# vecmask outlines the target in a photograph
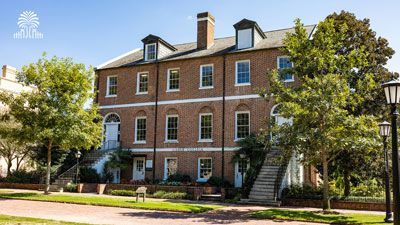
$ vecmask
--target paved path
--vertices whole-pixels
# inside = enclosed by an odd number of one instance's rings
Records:
[[[45,202],[0,198],[0,214],[48,219],[97,224],[118,224],[145,225],[150,224],[167,225],[180,224],[184,225],[197,224],[222,224],[237,225],[241,224],[286,225],[305,225],[311,223],[303,222],[273,221],[272,220],[247,218],[246,215],[256,211],[268,209],[270,207],[234,205],[226,205],[227,207],[199,214],[195,214],[180,212],[173,212],[150,210],[109,207]],[[343,213],[385,214],[383,212],[360,211],[352,210],[334,210]],[[316,211],[321,209],[311,208],[298,208],[304,210]],[[14,190],[14,192],[31,192],[28,190]],[[297,209],[293,207],[281,207],[288,209]],[[66,195],[71,193],[62,193]],[[311,224],[317,225],[316,222]]]

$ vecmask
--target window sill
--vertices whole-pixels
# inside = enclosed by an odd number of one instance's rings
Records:
[[[134,144],[146,144],[146,141],[136,141],[134,142],[132,143]]]
[[[179,141],[175,140],[177,141],[173,140],[166,140],[168,141],[164,141],[164,143],[179,143]]]
[[[199,87],[199,89],[213,89],[213,86],[208,86],[206,87]]]
[[[235,87],[242,86],[249,86],[252,84],[248,83],[239,83],[241,84],[236,83],[235,86]]]
[[[143,95],[148,94],[148,92],[137,92],[136,95]]]
[[[211,143],[214,141],[211,139],[206,139],[202,140],[198,140],[198,143]]]
[[[165,91],[167,92],[179,92],[181,90],[177,89],[174,89],[170,90]]]
[[[245,138],[235,138],[234,142],[237,142],[243,140]]]
[[[118,96],[116,95],[106,95],[105,97],[107,98],[116,97]]]
[[[206,182],[210,179],[204,178],[200,179],[197,179],[196,182]]]

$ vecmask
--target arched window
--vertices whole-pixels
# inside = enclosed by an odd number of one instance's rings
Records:
[[[105,118],[104,123],[119,123],[120,121],[120,119],[118,115],[114,113],[110,113],[112,114],[108,114]]]

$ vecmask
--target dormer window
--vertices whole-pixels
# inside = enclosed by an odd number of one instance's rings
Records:
[[[149,61],[157,59],[156,58],[156,43],[152,43],[154,44],[148,44],[146,45],[145,54],[145,61]]]
[[[236,49],[243,49],[255,47],[261,40],[266,38],[266,36],[259,26],[258,26],[256,22],[250,20],[244,19],[234,25],[234,27],[236,30]]]
[[[142,39],[142,41],[144,45],[143,57],[144,61],[152,61],[160,59],[166,57],[171,53],[177,49],[159,37],[154,35],[149,34],[146,38]]]

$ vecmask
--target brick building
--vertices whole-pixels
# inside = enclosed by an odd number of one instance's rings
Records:
[[[169,174],[178,172],[188,174],[196,181],[205,181],[211,176],[224,176],[237,186],[241,186],[241,165],[229,163],[238,147],[236,141],[265,126],[262,119],[269,116],[276,116],[278,123],[285,121],[279,114],[274,102],[267,103],[255,93],[254,88],[267,86],[266,73],[268,69],[285,68],[293,66],[278,48],[283,46],[282,40],[287,32],[294,32],[292,28],[266,32],[262,31],[256,22],[244,19],[233,25],[236,36],[214,39],[215,18],[208,12],[197,14],[197,42],[172,45],[156,35],[149,35],[143,39],[143,49],[134,50],[109,61],[96,68],[97,77],[96,86],[99,91],[95,101],[100,105],[100,112],[104,117],[104,131],[103,150],[119,147],[132,150],[133,160],[131,167],[120,174],[121,178],[137,180],[154,177],[164,180]],[[315,173],[307,172],[301,166],[293,162],[289,168],[286,180],[295,179],[300,182],[315,180]],[[284,77],[286,82],[296,82],[295,78],[288,74]],[[304,27],[311,36],[315,25]]]

